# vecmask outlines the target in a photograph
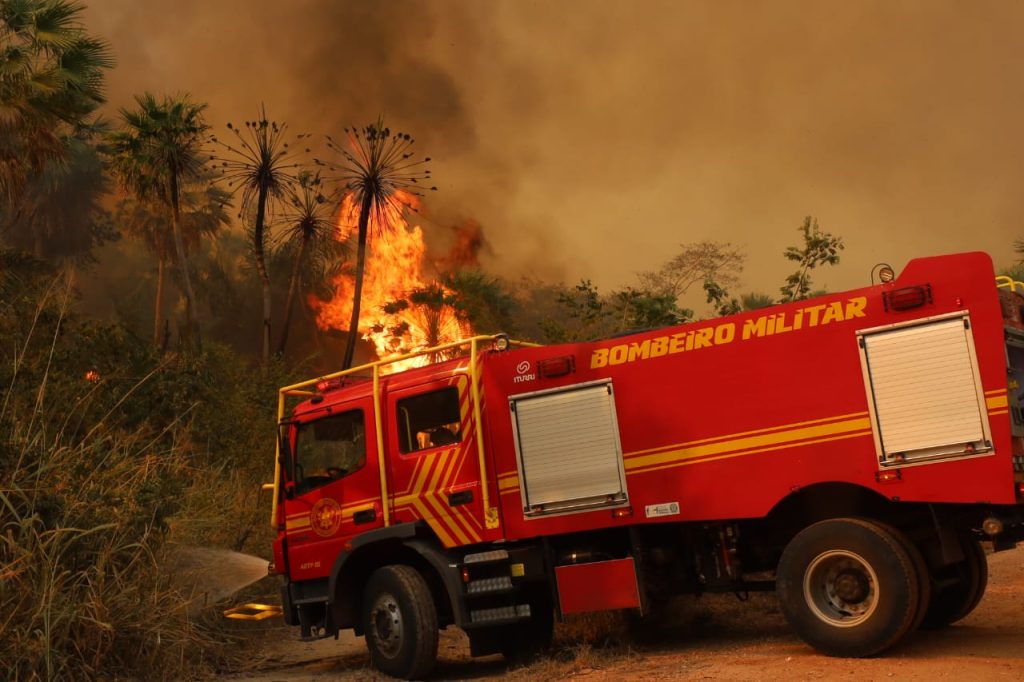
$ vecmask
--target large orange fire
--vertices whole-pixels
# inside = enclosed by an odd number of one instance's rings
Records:
[[[417,198],[405,192],[396,192],[396,201],[378,215],[371,216],[358,329],[363,338],[372,342],[378,358],[385,359],[468,337],[473,333],[469,324],[457,316],[450,305],[428,305],[409,301],[412,293],[428,290],[447,293],[440,285],[425,276],[427,250],[421,227],[409,225],[405,218],[405,206],[419,209]],[[328,302],[311,296],[309,303],[317,313],[317,324],[323,330],[348,330],[353,304],[355,260],[333,279],[334,295]],[[336,239],[343,241],[354,239],[358,226],[359,206],[350,193],[342,202],[337,221]],[[389,366],[395,370],[424,365],[434,358],[421,356]],[[463,260],[453,253],[452,257],[441,260],[448,266],[448,260]],[[407,306],[394,303],[402,301],[410,302]],[[394,312],[385,312],[385,306]]]

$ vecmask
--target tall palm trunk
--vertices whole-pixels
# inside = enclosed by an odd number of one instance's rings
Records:
[[[191,283],[190,275],[181,232],[179,203],[180,193],[177,173],[172,170],[170,174],[170,192],[172,220],[172,230],[178,263],[181,273],[186,304],[186,315],[190,329],[190,333],[194,335],[196,349],[202,351],[201,333],[195,308],[195,299]]]
[[[265,261],[264,244],[264,227],[268,190],[266,184],[261,182],[257,202],[257,213],[255,222],[253,239],[254,245],[254,254],[258,273],[261,283],[263,312],[262,335],[262,361],[265,365],[269,361],[270,347],[271,317],[271,291],[268,273]]]
[[[293,261],[292,269],[286,301],[281,334],[276,353],[283,356],[287,342],[295,297],[297,293],[301,270],[301,265],[303,256],[310,238],[308,235],[304,235],[300,241],[298,248]]]
[[[156,287],[154,318],[153,345],[157,347],[161,346],[161,335],[162,313],[163,294],[165,273],[166,256],[161,252],[158,257],[158,267]]]
[[[342,369],[348,369],[352,367],[356,342],[359,334],[358,327],[360,312],[365,263],[369,217],[373,202],[373,192],[365,192],[361,204],[358,227],[358,246],[352,312],[345,354],[342,365]]]

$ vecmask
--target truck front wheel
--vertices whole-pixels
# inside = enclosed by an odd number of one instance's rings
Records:
[[[438,643],[438,622],[436,608],[430,590],[422,576],[413,568],[403,565],[389,565],[374,571],[367,584],[363,605],[363,626],[372,663],[379,670],[394,677],[419,680],[428,674],[436,662]]]
[[[777,569],[777,589],[782,608],[791,626],[804,641],[828,656],[863,657],[877,654],[893,645],[914,626],[922,593],[917,568],[901,540],[884,527],[866,520],[843,518],[819,522],[799,532],[784,550]]]

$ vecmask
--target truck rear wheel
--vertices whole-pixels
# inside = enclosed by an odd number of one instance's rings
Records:
[[[917,568],[902,539],[886,528],[867,520],[844,518],[819,522],[799,532],[785,548],[777,568],[777,588],[782,608],[791,626],[803,640],[820,651],[830,656],[861,657],[874,655],[892,646],[914,626],[922,594]]]
[[[438,618],[432,595],[423,577],[412,567],[401,565],[389,565],[374,571],[367,584],[363,606],[363,626],[372,663],[378,670],[394,677],[409,679],[420,679],[428,674],[436,662],[438,643]]]
[[[929,629],[943,628],[964,618],[971,613],[980,601],[986,589],[988,580],[988,568],[986,555],[979,541],[971,536],[963,535],[960,540],[966,560],[936,575],[936,583],[938,587],[933,594],[922,627]]]
[[[872,522],[889,532],[894,538],[901,542],[904,549],[910,557],[914,566],[918,581],[919,589],[919,601],[916,614],[907,634],[912,633],[922,626],[931,602],[933,593],[932,578],[926,561],[921,551],[907,535],[897,528],[888,524],[872,520]]]

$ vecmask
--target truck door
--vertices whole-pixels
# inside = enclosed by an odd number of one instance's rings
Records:
[[[388,393],[385,431],[388,435],[388,472],[396,522],[425,520],[447,548],[481,542],[484,530],[484,522],[477,442],[477,435],[468,376],[460,374],[410,387],[393,390]]]
[[[336,556],[353,536],[382,526],[383,516],[376,440],[373,436],[373,404],[370,398],[333,405],[306,418],[300,417],[293,434],[290,481],[284,501],[290,577],[295,581],[328,576]]]

